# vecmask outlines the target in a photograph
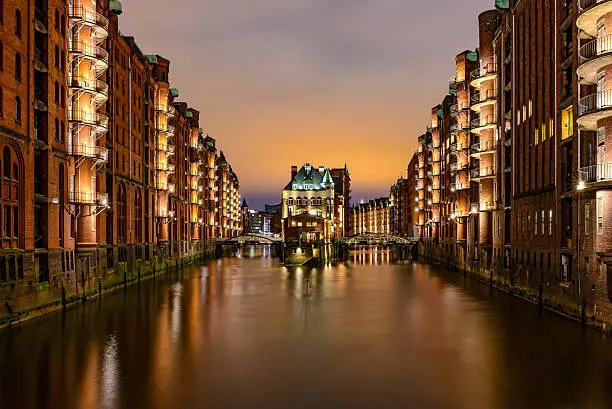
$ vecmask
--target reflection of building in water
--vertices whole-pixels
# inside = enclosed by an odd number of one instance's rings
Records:
[[[349,259],[351,260],[353,264],[362,265],[386,265],[391,264],[392,260],[392,250],[375,247],[369,247],[365,248],[351,251]]]

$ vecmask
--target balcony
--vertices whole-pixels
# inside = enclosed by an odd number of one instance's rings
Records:
[[[95,160],[97,162],[104,163],[108,161],[108,155],[109,149],[95,145],[81,144],[68,144],[67,148],[69,155]]]
[[[95,205],[103,207],[108,207],[108,193],[102,193],[82,191],[68,191],[68,202],[75,204],[91,205]]]
[[[496,126],[496,120],[495,115],[488,115],[484,116],[480,116],[480,118],[473,119],[471,122],[471,133],[478,134],[482,131],[488,129],[494,129]]]
[[[449,79],[449,90],[452,91],[456,92],[459,84],[456,77],[454,76]]]
[[[604,163],[581,168],[580,168],[578,172],[579,180],[583,181],[589,184],[588,187],[598,188],[599,187],[608,187],[612,186],[612,163]]]
[[[488,63],[484,64],[479,68],[473,70],[470,77],[471,81],[470,85],[476,88],[480,88],[481,84],[483,82],[495,79],[497,76],[497,64],[493,62]]]
[[[479,181],[485,179],[494,178],[496,174],[495,169],[496,168],[490,167],[482,167],[479,169],[473,169],[471,173],[471,177],[473,181]]]
[[[176,114],[176,108],[173,106],[168,106],[167,113],[168,116],[170,117],[174,117]]]
[[[82,6],[71,6],[68,13],[70,19],[73,23],[85,25],[91,28],[95,37],[99,41],[106,39],[108,35],[108,29],[109,23],[108,19],[101,14],[87,9]]]
[[[472,152],[472,156],[479,156],[485,154],[492,154],[496,152],[497,148],[497,144],[491,141],[488,141],[484,143],[477,143],[473,144],[471,148]]]
[[[578,116],[577,123],[585,129],[588,130],[597,130],[598,128],[597,122],[602,119],[612,116],[612,90],[604,90],[606,91],[597,92],[580,99],[578,103]]]
[[[600,18],[609,13],[612,12],[612,0],[578,0],[579,14],[576,23],[579,29],[583,31],[588,37],[596,37],[597,33],[597,25]]]
[[[490,89],[483,92],[478,92],[471,96],[471,107],[472,111],[476,112],[480,112],[482,109],[484,107],[495,104],[497,100],[497,93],[495,89]]]
[[[174,136],[175,132],[175,127],[171,125],[169,125],[168,124],[166,133],[171,136]]]
[[[155,170],[157,171],[164,172],[168,171],[169,166],[167,162],[156,162],[155,165]]]
[[[108,124],[109,120],[107,116],[96,112],[90,112],[79,110],[68,110],[68,120],[72,122],[88,126],[95,128],[96,132],[101,133],[106,133],[108,129]]]
[[[105,82],[95,79],[91,79],[78,76],[74,77],[70,77],[68,83],[69,87],[74,90],[88,93],[93,96],[94,99],[97,106],[100,106],[108,100],[108,93],[109,87]]]
[[[89,44],[79,40],[72,40],[67,43],[69,51],[73,56],[75,58],[83,58],[88,59],[92,62],[97,74],[100,75],[108,68],[108,52],[101,47]]]
[[[577,71],[581,84],[595,84],[597,81],[597,75],[600,70],[608,65],[612,64],[612,35],[608,35],[593,39],[582,46],[579,51],[580,64]]]
[[[174,155],[175,153],[175,149],[174,145],[168,145],[166,149],[167,154],[170,155]]]

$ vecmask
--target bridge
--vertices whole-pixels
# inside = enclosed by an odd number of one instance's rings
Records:
[[[418,239],[413,237],[402,237],[390,234],[374,233],[366,233],[358,235],[339,239],[341,242],[348,245],[411,245],[418,241]]]
[[[217,239],[217,244],[237,244],[241,245],[246,244],[254,244],[265,245],[269,244],[282,243],[282,238],[274,236],[255,234],[247,234],[232,238],[221,238]]]

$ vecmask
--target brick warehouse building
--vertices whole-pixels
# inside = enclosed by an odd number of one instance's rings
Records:
[[[170,85],[170,61],[158,55],[144,55],[133,38],[120,35],[118,22],[122,9],[121,2],[82,0],[76,5],[64,0],[0,1],[0,165],[4,178],[0,190],[1,206],[0,290],[4,300],[12,299],[10,309],[21,308],[19,295],[31,295],[48,287],[81,294],[97,286],[97,276],[111,282],[118,272],[131,274],[155,263],[199,256],[215,238],[238,236],[241,232],[239,181],[224,155],[217,150],[216,141],[202,132],[199,112],[179,100],[179,91]]]
[[[612,0],[496,0],[494,9],[478,15],[479,41],[477,50],[459,53],[455,60],[456,75],[450,80],[448,94],[441,103],[433,108],[427,132],[417,138],[415,192],[399,189],[400,182],[392,187],[391,204],[408,201],[413,193],[416,215],[413,224],[419,235],[423,254],[457,266],[483,278],[516,289],[553,307],[597,321],[612,322],[612,228],[608,224],[612,210],[612,168],[609,151],[611,106],[608,88],[612,47],[606,31],[612,31]]]

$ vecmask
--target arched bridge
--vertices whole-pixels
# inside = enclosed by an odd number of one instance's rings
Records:
[[[217,244],[260,244],[264,245],[278,243],[282,243],[282,238],[274,236],[254,234],[247,234],[242,236],[226,239],[217,239]]]
[[[402,237],[390,234],[368,233],[363,234],[357,235],[340,239],[342,243],[350,245],[410,245],[416,242],[417,239],[409,237]]]

